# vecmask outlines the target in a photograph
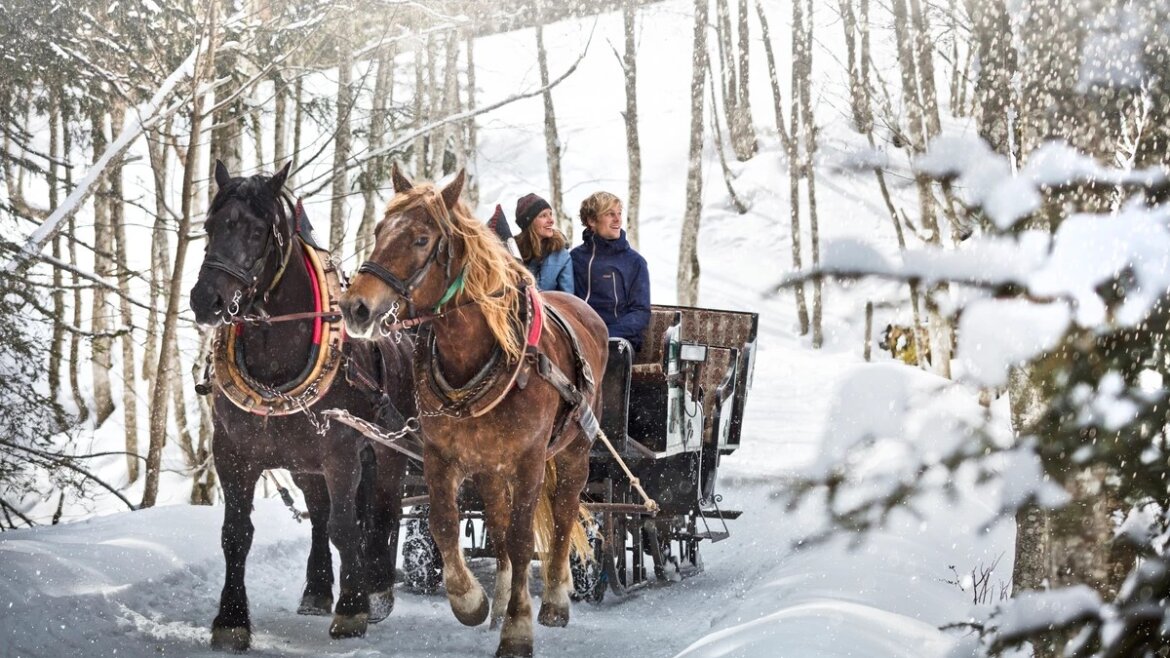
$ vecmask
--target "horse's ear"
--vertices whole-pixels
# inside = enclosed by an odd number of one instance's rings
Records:
[[[218,188],[224,188],[230,181],[231,177],[226,167],[221,161],[217,159],[215,167],[215,177]]]
[[[441,193],[444,203],[448,210],[453,209],[459,198],[462,192],[466,176],[466,170],[461,168],[454,180],[445,187]]]
[[[404,193],[412,189],[413,185],[410,180],[403,175],[396,160],[392,165],[391,177],[394,191],[399,194]]]
[[[269,181],[269,185],[273,193],[279,195],[281,192],[287,179],[291,166],[291,160],[282,167],[280,171],[273,176]]]

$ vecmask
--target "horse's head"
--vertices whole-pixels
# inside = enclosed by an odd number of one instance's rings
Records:
[[[403,318],[417,309],[436,306],[461,273],[462,234],[456,214],[467,215],[458,200],[466,177],[462,170],[441,192],[432,184],[412,184],[399,170],[396,163],[392,169],[392,179],[395,193],[375,231],[375,243],[370,258],[359,269],[340,301],[340,305],[348,333],[356,337],[369,338],[378,322],[388,314],[396,316],[401,308]]]
[[[215,171],[217,189],[205,225],[207,237],[204,258],[197,281],[191,291],[190,304],[198,323],[205,324],[227,321],[235,316],[246,313],[264,294],[284,262],[294,232],[281,205],[282,189],[290,168],[288,163],[274,176],[231,177],[223,163],[217,161]]]

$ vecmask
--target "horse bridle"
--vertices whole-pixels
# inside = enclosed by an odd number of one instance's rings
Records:
[[[453,260],[453,246],[445,233],[436,243],[424,262],[417,270],[404,280],[395,275],[387,268],[372,260],[367,260],[358,268],[357,273],[369,273],[384,283],[406,301],[408,315],[407,319],[413,319],[417,317],[415,304],[411,296],[436,261],[440,252],[446,250],[445,267],[446,287],[450,287],[452,281],[451,268]]]
[[[296,231],[291,230],[287,244],[279,229],[278,224],[288,224],[287,216],[281,201],[288,201],[282,197],[278,197],[276,205],[276,221],[272,222],[271,231],[266,233],[265,245],[260,255],[246,270],[213,254],[206,256],[201,267],[201,277],[203,269],[217,270],[227,274],[244,285],[249,308],[255,303],[260,276],[274,252],[283,249],[279,267],[265,295],[275,287],[283,274],[291,256],[294,245],[292,238]],[[243,308],[229,314],[234,316]]]

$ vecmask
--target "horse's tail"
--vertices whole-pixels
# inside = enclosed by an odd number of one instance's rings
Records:
[[[547,583],[548,554],[551,548],[554,531],[554,521],[552,511],[552,498],[557,486],[557,472],[554,460],[546,461],[544,481],[536,506],[533,524],[536,542],[536,549],[541,557],[541,578]],[[592,549],[586,534],[585,523],[590,522],[592,518],[591,514],[583,505],[579,505],[578,521],[571,528],[569,540],[571,554],[576,553],[582,560],[592,560]]]

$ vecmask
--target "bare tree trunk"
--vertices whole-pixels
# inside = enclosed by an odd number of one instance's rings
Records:
[[[293,101],[295,106],[294,110],[293,133],[293,148],[291,156],[294,160],[300,160],[301,156],[304,113],[303,98],[303,77],[297,76],[294,86]],[[295,189],[296,185],[295,181],[296,169],[293,168],[286,180],[286,186]]]
[[[452,116],[459,112],[458,66],[459,40],[457,32],[453,31],[448,35],[445,44],[445,55],[443,73],[443,92],[440,104],[440,116]],[[459,126],[455,123],[445,123],[433,140],[435,156],[433,160],[436,177],[456,172],[460,165],[459,159],[462,155],[461,147],[452,148],[456,130]]]
[[[479,175],[477,163],[477,132],[476,121],[474,117],[469,117],[466,123],[467,140],[465,145],[466,149],[465,159],[470,175],[466,188],[466,195],[472,207],[478,206],[479,200]],[[477,90],[475,78],[474,43],[473,35],[469,33],[465,39],[468,95],[467,108],[468,112],[474,112],[476,108],[476,98]]]
[[[65,315],[64,276],[61,268],[53,268],[53,291],[52,295],[54,319],[49,355],[48,382],[56,420],[60,427],[65,426],[65,417],[60,405],[61,393],[61,375],[64,362],[64,342],[65,338],[64,321]],[[54,88],[50,95],[49,123],[50,133],[50,157],[48,175],[49,201],[50,209],[55,210],[59,204],[59,169],[58,162],[68,161],[62,152],[61,133],[67,126],[61,126],[60,91]],[[65,238],[58,234],[52,242],[52,256],[60,260]]]
[[[150,159],[155,189],[155,217],[152,230],[150,283],[148,295],[150,309],[147,314],[146,327],[146,339],[144,348],[142,374],[143,380],[153,383],[153,375],[157,365],[159,334],[159,315],[157,310],[159,299],[167,284],[166,278],[168,274],[166,267],[169,260],[169,242],[167,234],[167,220],[168,210],[166,201],[167,185],[168,150],[163,141],[169,138],[169,123],[153,140],[148,134],[148,155]]]
[[[287,115],[288,85],[282,74],[276,73],[273,78],[274,100],[273,159],[273,168],[278,171],[284,164],[288,158],[286,141],[287,125],[288,119]]]
[[[820,264],[819,239],[819,227],[815,189],[815,158],[817,134],[811,99],[812,51],[814,25],[813,0],[808,0],[805,33],[801,51],[802,57],[800,82],[801,88],[800,94],[802,129],[801,133],[805,146],[805,160],[802,167],[806,184],[809,218],[811,255],[813,267],[817,268]],[[812,346],[819,349],[823,343],[822,301],[823,281],[818,276],[813,282],[812,319]]]
[[[801,118],[802,108],[800,101],[801,87],[799,83],[802,68],[804,40],[802,36],[803,28],[803,10],[800,0],[793,0],[792,5],[792,70],[791,85],[790,136],[788,155],[791,236],[792,244],[792,266],[795,271],[803,270],[802,242],[800,220],[800,198],[799,181],[802,174],[801,138],[803,122]],[[810,322],[804,284],[800,283],[794,286],[800,335],[807,335],[810,330]]]
[[[351,149],[350,112],[353,104],[352,75],[352,53],[348,43],[342,42],[338,59],[337,114],[335,128],[329,243],[329,248],[341,255],[346,228],[347,193],[349,186],[347,163]]]
[[[639,218],[641,183],[641,157],[637,105],[637,81],[635,32],[636,28],[636,5],[631,1],[627,1],[623,6],[624,42],[624,56],[619,59],[623,68],[625,85],[626,109],[623,115],[625,124],[628,159],[628,196],[626,206],[627,239],[636,249],[639,245]]]
[[[924,85],[921,67],[923,60],[919,56],[919,43],[910,23],[905,0],[893,0],[895,39],[897,43],[903,93],[903,101],[909,120],[910,149],[914,154],[923,152],[930,137],[937,132],[937,102],[927,99],[933,92],[933,84]],[[927,296],[928,326],[930,340],[931,370],[944,377],[950,378],[950,361],[953,343],[953,331],[948,320],[930,300],[929,292]],[[916,173],[915,178],[920,204],[920,223],[928,231],[927,242],[941,247],[942,241],[933,192],[933,184],[925,174]],[[932,289],[933,294],[945,295],[946,285],[939,285]],[[908,0],[914,4],[918,0]]]
[[[427,92],[426,61],[429,56],[429,48],[425,48],[421,39],[416,39],[415,56],[415,93],[413,109],[414,113],[414,128],[419,129],[427,123],[426,113],[427,107],[425,100]],[[426,135],[420,132],[414,141],[413,148],[415,176],[429,179],[429,171]]]
[[[364,261],[373,247],[373,231],[376,224],[379,209],[376,194],[377,189],[384,176],[384,157],[378,157],[367,162],[361,175],[361,184],[363,195],[363,213],[355,240],[355,252],[358,262]],[[394,51],[384,50],[379,55],[373,95],[373,104],[370,121],[368,144],[370,149],[376,151],[383,146],[387,117],[387,107],[392,102],[390,96],[393,86]]]
[[[685,209],[679,249],[677,287],[679,305],[692,306],[697,305],[700,270],[697,248],[702,206],[702,163],[704,91],[707,63],[706,29],[708,10],[707,0],[695,0],[694,39],[692,65],[690,137]]]
[[[146,465],[146,476],[141,507],[152,507],[157,499],[162,450],[165,444],[168,409],[167,395],[175,361],[167,357],[175,348],[182,279],[188,245],[194,195],[194,177],[197,170],[199,142],[202,131],[204,96],[196,91],[192,103],[189,136],[182,185],[182,210],[179,220],[177,242],[162,337],[162,353],[160,357],[150,404],[150,442]],[[198,91],[215,69],[215,44],[217,40],[216,2],[210,5],[208,50],[197,64],[191,88]]]
[[[560,159],[561,149],[557,128],[551,90],[545,90],[542,95],[544,107],[544,133],[550,185],[550,201],[556,215],[557,227],[570,238],[573,234],[572,222],[564,210]],[[538,24],[535,29],[538,63],[541,85],[548,87],[550,80],[542,26]]]
[[[738,214],[745,214],[749,209],[735,192],[732,182],[733,176],[727,163],[722,136],[722,130],[718,118],[719,113],[713,110],[710,114],[712,132],[716,152],[717,152],[725,185],[732,205]],[[712,108],[718,107],[715,89],[716,83],[708,68],[708,78],[711,84],[711,94]]]
[[[1012,43],[1012,27],[1004,0],[966,0],[972,24],[972,33],[980,64],[980,70],[975,82],[975,107],[980,136],[997,152],[1007,155],[1014,160],[1019,139],[1015,132],[1015,122],[1009,117],[1017,110],[1011,80],[1018,70],[1016,53]]]
[[[80,389],[80,338],[75,332],[69,332],[69,379],[71,391],[79,414],[78,422],[83,422],[88,419],[90,412]],[[72,325],[81,328],[83,315],[83,298],[79,284],[80,280],[76,272],[71,272],[70,280],[73,290]],[[68,103],[61,103],[62,123],[62,152],[67,154],[72,152],[72,141],[71,132],[68,128],[71,122],[71,114]],[[78,264],[77,241],[70,238],[67,242],[69,263]],[[76,213],[72,213],[68,221],[68,236],[76,235]],[[66,168],[64,174],[65,189],[73,189],[72,169]]]
[[[196,505],[209,505],[214,503],[217,483],[211,451],[212,445],[212,430],[214,426],[211,406],[207,397],[200,397],[200,423],[198,444],[194,446],[189,458],[193,482],[190,503]],[[206,361],[213,344],[213,334],[207,331],[200,343],[200,348],[193,366],[193,374],[197,377],[202,374],[202,368]]]
[[[95,287],[93,294],[93,302],[91,327],[94,335],[91,341],[92,358],[91,368],[95,414],[95,427],[100,427],[114,411],[110,380],[110,371],[112,367],[112,340],[109,336],[113,323],[112,305],[109,300],[107,290],[103,287]],[[104,281],[108,281],[114,273],[113,252],[113,233],[111,229],[109,213],[110,198],[108,181],[101,181],[93,200],[94,216],[94,274]],[[95,110],[91,115],[92,138],[95,164],[106,149],[108,142],[106,131],[107,116]]]
[[[126,332],[120,337],[123,381],[122,397],[128,482],[137,481],[139,473],[138,450],[137,392],[135,362],[134,336],[132,332],[133,318],[130,302],[128,255],[129,249],[125,230],[123,180],[123,166],[120,162],[110,168],[110,216],[115,242],[115,259],[117,267],[121,325]],[[124,110],[121,103],[116,103],[111,112],[112,126],[121,126],[124,120]]]
[[[761,30],[768,66],[769,78],[774,101],[774,116],[777,133],[786,152],[790,151],[792,147],[791,139],[784,124],[783,107],[783,101],[778,79],[778,73],[767,20],[760,0],[756,0],[756,8],[761,26]]]
[[[748,0],[739,0],[737,21],[737,97],[734,115],[728,128],[732,138],[734,150],[739,161],[747,160],[757,152],[758,146],[752,116],[749,91],[750,71],[750,44]]]
[[[862,71],[867,53],[858,54],[857,40],[860,30],[853,4],[854,0],[840,0],[842,20],[845,36],[851,105],[854,127],[859,133],[868,134],[872,132],[873,117],[869,105]],[[866,6],[869,0],[861,0]]]

